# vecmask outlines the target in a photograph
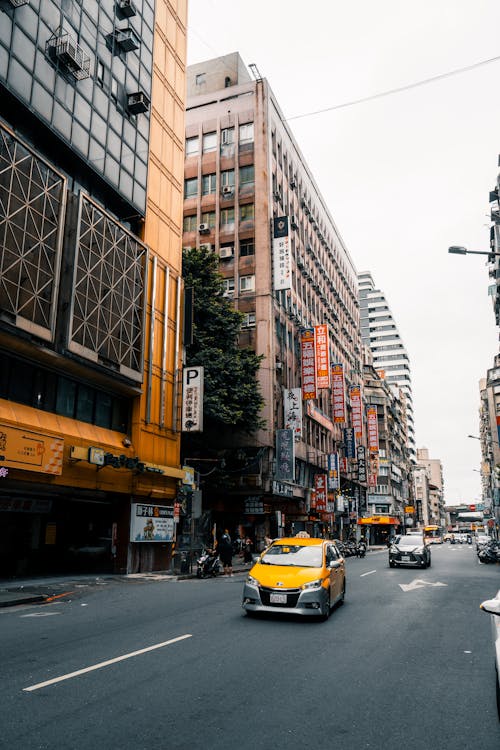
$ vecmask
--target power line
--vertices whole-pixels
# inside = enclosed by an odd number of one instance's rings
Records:
[[[409,84],[365,97],[350,101],[340,104],[286,118],[289,121],[312,116],[335,110],[349,107],[388,96],[409,90],[457,75],[500,60],[500,56],[485,60],[460,68],[428,78]]]

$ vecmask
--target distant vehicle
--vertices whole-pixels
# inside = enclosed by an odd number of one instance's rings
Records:
[[[401,536],[393,543],[389,549],[389,565],[392,569],[397,566],[401,566],[420,567],[425,568],[431,566],[431,554],[429,545],[425,541],[423,535],[419,535],[413,534]]]
[[[495,651],[496,685],[496,700],[498,717],[500,721],[500,589],[494,599],[488,600],[481,603],[480,608],[484,611],[492,615],[491,620],[494,647]]]
[[[475,542],[476,550],[478,550],[482,547],[487,545],[491,541],[491,537],[489,535],[485,534],[477,534],[475,537]]]
[[[443,544],[443,527],[436,525],[428,525],[424,527],[423,532],[424,540],[429,544]]]

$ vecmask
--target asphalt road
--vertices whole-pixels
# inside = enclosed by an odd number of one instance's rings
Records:
[[[110,581],[94,586],[73,586],[73,591],[49,604],[21,606],[0,610],[0,749],[103,750],[259,750],[398,748],[413,750],[477,748],[499,750],[500,732],[495,703],[493,650],[489,617],[478,609],[481,600],[492,597],[500,586],[500,567],[480,565],[471,546],[447,546],[433,548],[432,567],[426,570],[388,569],[387,552],[372,552],[364,560],[347,559],[347,601],[325,622],[277,618],[247,618],[240,607],[243,575],[200,581]]]

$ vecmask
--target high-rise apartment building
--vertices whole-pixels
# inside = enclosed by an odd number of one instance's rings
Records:
[[[371,273],[363,272],[358,275],[361,329],[362,342],[372,351],[374,368],[381,373],[388,384],[397,390],[401,389],[406,399],[406,412],[408,435],[408,445],[413,458],[415,457],[415,434],[410,365],[409,358],[388,303],[384,293],[376,287]]]
[[[174,497],[180,480],[177,387],[180,353],[181,253],[186,41],[186,3],[178,2],[175,9],[167,0],[103,0],[97,3],[7,0],[0,5],[0,372],[0,575],[94,568],[121,571],[165,567],[169,559]]]
[[[226,294],[245,316],[240,342],[263,356],[259,377],[265,403],[264,418],[267,426],[251,438],[237,434],[228,450],[247,450],[251,456],[259,455],[259,466],[254,474],[237,476],[238,485],[223,497],[203,499],[232,526],[247,525],[257,540],[268,534],[300,528],[325,515],[314,508],[315,476],[326,474],[328,454],[344,450],[342,426],[332,413],[332,388],[318,389],[316,398],[302,400],[301,339],[302,331],[326,324],[329,362],[341,364],[347,390],[362,383],[357,272],[324,200],[284,118],[267,81],[257,74],[252,78],[237,53],[188,67],[183,246],[189,248],[207,247],[219,256]],[[296,422],[295,475],[282,482],[276,469],[276,431],[290,424],[284,408],[293,399],[300,403],[300,417]],[[352,522],[351,514],[364,499],[366,488],[349,468],[343,471],[343,487],[351,500],[345,511],[346,524]],[[283,238],[284,255],[277,249],[280,231]],[[350,413],[349,397],[345,409]]]
[[[440,459],[431,459],[427,448],[417,448],[417,466],[424,468],[427,474],[428,480],[428,498],[427,519],[424,512],[424,518],[427,523],[440,525],[444,527],[446,520],[446,516],[444,508],[444,484],[442,463]]]

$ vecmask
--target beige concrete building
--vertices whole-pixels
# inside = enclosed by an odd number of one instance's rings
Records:
[[[188,67],[183,246],[189,248],[207,244],[219,257],[227,295],[246,316],[240,344],[253,347],[263,358],[259,377],[265,404],[266,427],[251,439],[235,436],[242,447],[259,447],[263,456],[260,473],[250,480],[241,479],[237,500],[233,498],[234,524],[247,515],[248,498],[257,498],[263,513],[252,518],[258,539],[267,529],[276,534],[276,511],[282,512],[288,526],[309,523],[313,517],[322,520],[310,505],[315,473],[327,470],[327,455],[342,448],[343,434],[332,413],[332,389],[320,389],[316,399],[304,400],[300,437],[295,444],[295,475],[290,482],[276,482],[274,471],[276,430],[284,427],[284,392],[301,387],[301,331],[324,323],[328,326],[330,362],[343,364],[346,388],[361,384],[361,347],[356,269],[328,208],[266,80],[249,74],[238,53]],[[289,274],[286,282],[279,278],[278,257],[273,251],[273,221],[284,217],[288,222]],[[365,489],[352,475],[344,474],[344,487],[350,489],[351,500],[345,513],[347,521],[364,497]]]
[[[442,464],[440,459],[433,459],[429,457],[429,450],[426,448],[417,448],[417,465],[425,468],[428,479],[428,506],[427,511],[423,508],[423,518],[427,519],[427,523],[445,526],[444,495],[444,490],[443,471]]]

